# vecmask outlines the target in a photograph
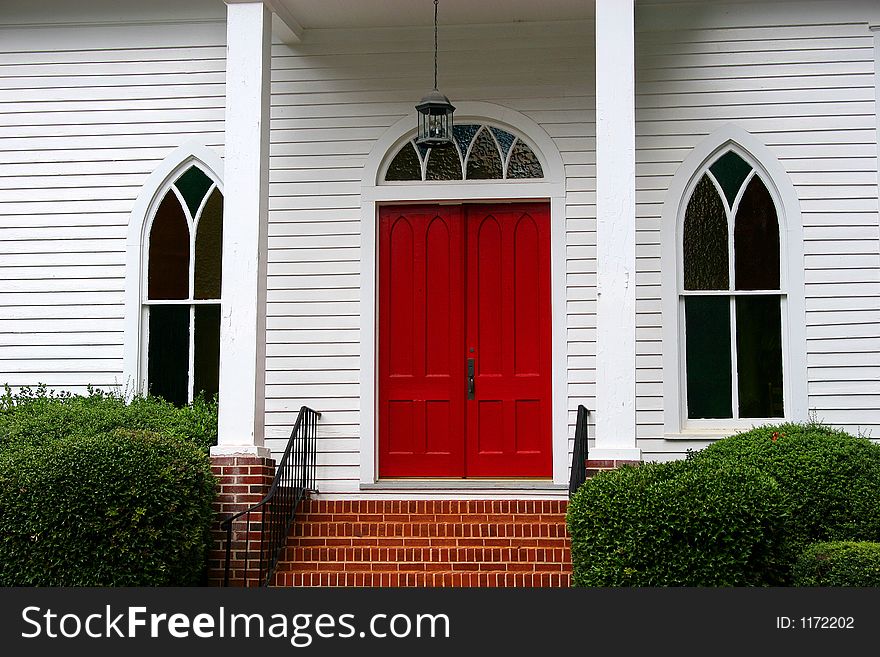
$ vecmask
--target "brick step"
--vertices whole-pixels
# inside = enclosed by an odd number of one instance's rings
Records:
[[[302,510],[306,513],[339,514],[452,514],[459,516],[470,514],[555,514],[564,515],[567,508],[567,500],[330,500],[310,499],[305,501]]]
[[[477,572],[343,572],[281,572],[276,574],[274,586],[369,587],[568,587],[572,584],[569,572],[521,572],[499,571]]]
[[[296,570],[306,569],[308,564],[328,563],[332,564],[365,562],[374,563],[390,563],[397,566],[389,570],[408,568],[414,564],[423,569],[425,564],[473,564],[496,565],[500,563],[557,564],[568,563],[569,551],[563,547],[554,548],[522,547],[479,547],[302,547],[288,548],[283,558]],[[452,566],[449,570],[460,570]],[[385,568],[374,568],[381,571]]]
[[[288,547],[453,547],[457,546],[466,547],[492,547],[499,548],[522,547],[566,548],[570,545],[566,537],[549,537],[465,538],[443,537],[423,538],[409,537],[305,537],[303,538],[290,538]]]
[[[307,518],[297,518],[292,529],[291,537],[333,537],[337,536],[354,537],[414,537],[418,538],[441,537],[469,538],[508,537],[534,538],[541,537],[552,538],[566,536],[566,527],[563,519],[552,522],[434,522],[412,521],[382,522],[314,522]]]
[[[564,500],[359,500],[343,501],[309,500],[293,525],[289,541],[277,570],[276,586],[570,586],[570,542],[566,532]]]

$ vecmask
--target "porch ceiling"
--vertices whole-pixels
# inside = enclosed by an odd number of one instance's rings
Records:
[[[274,0],[274,4],[283,6],[303,29],[377,27],[426,26],[433,24],[433,0]],[[594,17],[594,2],[586,0],[503,0],[441,0],[439,7],[439,23],[448,25],[467,24],[478,24],[589,19]]]

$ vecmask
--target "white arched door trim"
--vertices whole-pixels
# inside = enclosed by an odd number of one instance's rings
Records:
[[[360,485],[366,488],[377,484],[377,352],[377,228],[378,206],[389,203],[462,203],[472,201],[550,201],[551,222],[552,382],[552,418],[553,486],[567,486],[569,472],[568,451],[565,247],[565,171],[562,158],[552,138],[535,122],[515,110],[488,102],[462,102],[457,104],[455,121],[460,124],[483,123],[509,129],[523,138],[537,156],[544,172],[544,179],[527,180],[415,182],[380,184],[384,169],[401,144],[412,137],[416,127],[415,113],[396,122],[376,141],[365,163],[362,179],[360,282],[361,353],[360,382]]]

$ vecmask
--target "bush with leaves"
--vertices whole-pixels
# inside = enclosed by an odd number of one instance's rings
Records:
[[[128,401],[123,394],[90,388],[87,395],[75,395],[65,392],[54,392],[41,386],[35,389],[23,388],[15,395],[7,386],[4,396],[0,396],[0,442],[24,440],[39,441],[78,436],[97,435],[119,429],[154,432],[191,441],[206,450],[217,441],[217,403],[198,397],[188,406],[177,407],[161,398],[137,396]]]
[[[734,586],[763,584],[768,573],[777,580],[788,566],[776,550],[784,523],[784,499],[775,481],[753,466],[675,461],[666,463],[649,463],[601,473],[581,486],[570,502],[567,517],[573,565],[573,583],[577,586]]]
[[[807,545],[820,541],[880,541],[880,444],[814,423],[764,426],[719,441],[682,461],[641,465],[601,474],[584,484],[571,501],[568,516],[575,584],[583,586],[649,586],[790,585],[793,580],[792,566]]]
[[[793,585],[803,587],[880,587],[880,542],[820,542],[808,546],[795,564]]]
[[[121,586],[192,585],[204,582],[215,482],[206,453],[190,441],[147,432],[119,430],[97,435],[72,434],[48,440],[21,440],[7,442],[0,451],[0,586]]]
[[[760,427],[722,440],[691,456],[692,461],[707,464],[725,465],[742,464],[756,468],[774,479],[785,497],[786,505],[785,541],[781,548],[792,565],[808,544],[825,541],[880,541],[880,446],[867,439],[814,423]],[[788,575],[784,583],[792,583]]]

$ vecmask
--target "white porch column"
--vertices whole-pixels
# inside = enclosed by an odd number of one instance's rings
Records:
[[[227,45],[224,208],[221,318],[218,446],[212,449],[212,456],[235,455],[269,456],[264,444],[266,303],[268,212],[270,54],[272,14],[261,1],[235,2],[231,0],[227,2]]]
[[[875,116],[876,128],[875,137],[878,153],[877,165],[878,179],[878,211],[880,211],[880,9],[875,9],[869,21],[869,28],[873,35],[874,45],[874,73],[875,95]],[[877,218],[880,219],[880,213]]]
[[[589,453],[590,460],[640,460],[640,449],[636,446],[635,397],[635,271],[635,112],[634,67],[634,0],[596,0],[596,59],[597,261],[598,283],[597,318],[597,374],[596,443]]]

